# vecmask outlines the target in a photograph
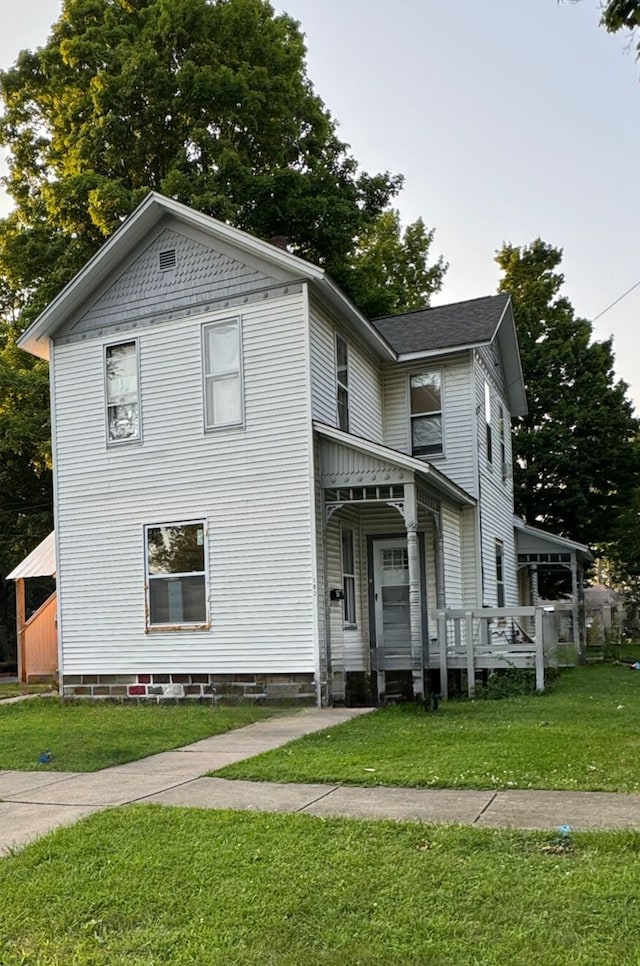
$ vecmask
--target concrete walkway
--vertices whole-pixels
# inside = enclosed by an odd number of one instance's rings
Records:
[[[207,808],[302,813],[311,815],[463,824],[495,828],[552,829],[565,824],[575,829],[640,828],[640,795],[576,792],[532,791],[488,791],[358,787],[316,784],[275,784],[200,777],[228,764],[249,758],[305,735],[349,720],[370,709],[305,709],[291,715],[270,719],[138,761],[90,773],[0,771],[0,855],[49,831],[105,808],[139,802]]]

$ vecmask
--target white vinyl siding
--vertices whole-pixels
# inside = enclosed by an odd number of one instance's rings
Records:
[[[314,419],[332,426],[339,428],[336,400],[337,367],[336,362],[336,334],[348,342],[348,390],[349,432],[360,437],[381,443],[383,418],[382,411],[382,382],[380,364],[355,339],[347,338],[347,333],[338,330],[328,315],[312,304],[310,332],[312,410]]]
[[[503,544],[503,569],[505,606],[517,605],[518,600],[516,551],[512,520],[513,508],[513,486],[510,478],[503,479],[502,468],[496,464],[501,457],[498,421],[499,408],[503,407],[504,427],[505,462],[511,463],[511,444],[510,423],[507,405],[500,388],[502,384],[499,370],[492,361],[496,376],[487,369],[487,361],[492,362],[486,351],[475,355],[476,412],[478,448],[479,512],[482,525],[481,542],[481,551],[483,586],[483,603],[488,606],[498,606],[498,592],[495,555],[497,540]],[[487,427],[485,401],[487,385],[491,396],[493,463],[489,462],[487,451]]]
[[[60,558],[58,564],[65,674],[206,671],[219,673],[315,671],[315,628],[309,466],[309,431],[304,300],[300,294],[247,306],[242,312],[245,388],[245,428],[205,434],[202,427],[201,319],[186,318],[147,327],[139,336],[141,351],[141,394],[145,411],[145,445],[105,450],[102,429],[102,339],[55,347],[57,518]],[[210,630],[145,634],[145,586],[144,524],[171,521],[203,520],[208,528]],[[86,565],[88,560],[101,562],[99,568]]]

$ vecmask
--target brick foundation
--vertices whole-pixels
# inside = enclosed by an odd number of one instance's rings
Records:
[[[316,704],[315,680],[313,673],[279,674],[216,674],[199,672],[191,674],[144,673],[128,675],[65,675],[63,682],[64,697],[70,699],[88,698],[105,700],[162,703],[172,701],[197,701],[211,703],[234,703],[245,701],[275,704],[279,703]]]

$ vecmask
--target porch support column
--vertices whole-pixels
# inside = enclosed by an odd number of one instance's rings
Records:
[[[26,683],[27,677],[27,671],[25,657],[25,630],[26,616],[25,593],[25,580],[21,577],[16,580],[15,592],[16,596],[17,651],[18,677],[20,681]]]
[[[420,562],[417,529],[417,503],[415,483],[406,483],[405,488],[405,511],[404,515],[407,534],[407,542],[409,589],[410,621],[411,665],[413,680],[413,696],[419,698],[424,696],[424,678],[423,655],[422,626],[422,600],[420,574]]]
[[[539,598],[538,587],[538,578],[537,565],[531,565],[531,589],[532,605],[537,606]]]
[[[436,586],[436,601],[438,609],[445,609],[446,605],[445,594],[444,543],[442,521],[442,516],[441,512],[433,515],[436,539],[435,548]]]

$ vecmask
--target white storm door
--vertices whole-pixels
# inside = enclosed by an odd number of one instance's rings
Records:
[[[374,541],[374,589],[375,611],[375,636],[379,670],[402,670],[411,668],[411,644],[408,555],[406,537]]]

